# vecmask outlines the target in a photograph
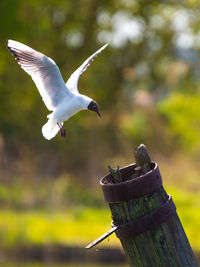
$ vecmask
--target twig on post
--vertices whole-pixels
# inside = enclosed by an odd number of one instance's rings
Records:
[[[151,161],[151,159],[147,151],[147,149],[145,145],[143,144],[139,145],[141,146],[135,148],[134,151],[135,158],[137,166],[141,166],[141,167],[143,174],[144,174],[150,171],[151,169],[150,165]]]
[[[117,168],[112,168],[109,164],[108,167],[110,173],[111,173],[113,177],[113,181],[114,183],[118,183],[123,182],[123,180],[120,173],[119,169],[119,165]]]

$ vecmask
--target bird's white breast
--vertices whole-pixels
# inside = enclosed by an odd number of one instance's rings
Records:
[[[74,94],[74,96],[68,101],[62,101],[64,102],[57,107],[57,108],[54,112],[54,116],[57,120],[58,122],[62,122],[68,119],[75,114],[81,110],[86,109],[87,109],[88,106],[91,100],[91,99],[83,95],[78,95]]]

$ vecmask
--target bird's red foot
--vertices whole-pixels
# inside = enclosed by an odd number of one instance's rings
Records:
[[[67,136],[66,135],[66,131],[64,127],[63,128],[62,124],[57,123],[58,127],[59,126],[62,138],[63,137]]]

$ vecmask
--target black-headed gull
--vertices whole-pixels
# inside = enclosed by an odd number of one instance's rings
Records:
[[[46,106],[52,113],[47,116],[48,121],[42,128],[42,132],[44,137],[49,140],[53,138],[57,134],[60,129],[61,133],[61,136],[65,136],[65,130],[63,127],[63,122],[67,120],[76,113],[82,110],[86,110],[86,109],[94,111],[101,117],[99,112],[97,103],[87,96],[80,94],[77,88],[79,77],[87,68],[91,62],[108,44],[105,45],[93,54],[75,71],[72,74],[66,83],[64,82],[59,69],[55,62],[50,58],[39,52],[19,42],[8,39],[7,44],[8,48],[23,69],[31,76],[39,91]]]

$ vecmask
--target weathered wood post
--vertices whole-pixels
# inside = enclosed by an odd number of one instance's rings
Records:
[[[178,216],[176,212],[176,208],[171,197],[165,191],[162,185],[162,179],[158,167],[156,163],[152,163],[145,146],[141,145],[140,147],[135,149],[135,153],[136,163],[120,169],[118,168],[114,170],[109,166],[110,174],[101,179],[101,184],[104,194],[104,198],[109,204],[113,219],[112,223],[113,229],[109,233],[104,235],[104,237],[108,236],[111,232],[115,232],[117,236],[120,240],[131,267],[190,267],[197,267],[198,265]],[[93,243],[92,246],[96,243],[100,243],[101,237],[98,241]]]

